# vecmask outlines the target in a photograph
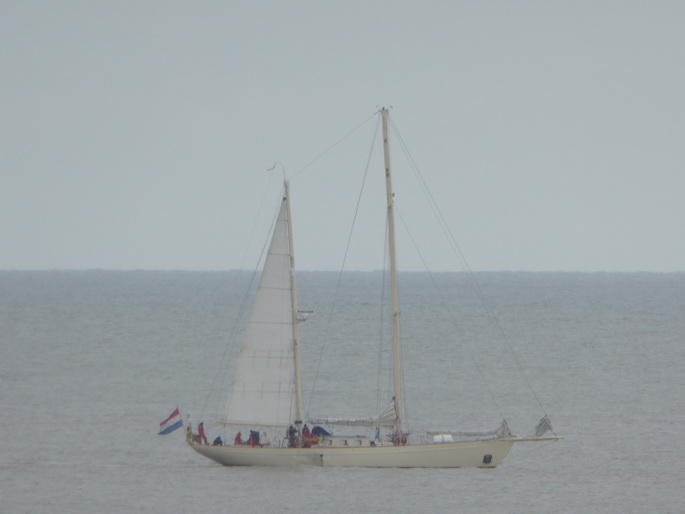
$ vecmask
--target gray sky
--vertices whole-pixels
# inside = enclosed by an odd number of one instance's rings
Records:
[[[280,173],[266,172],[278,160],[293,178],[291,183],[299,269],[339,269],[376,122],[371,116],[381,106],[393,106],[391,116],[473,270],[685,271],[685,2],[414,1],[267,1],[128,2],[2,2],[0,21],[0,269],[252,269],[277,199]],[[398,208],[416,241],[433,269],[461,270],[453,255],[428,230],[430,215],[415,214],[417,186],[396,139],[392,140]],[[376,243],[382,220],[354,235],[347,269],[380,269],[383,245]],[[400,267],[422,270],[421,261],[401,242]],[[383,181],[379,152],[371,162],[370,177]],[[307,168],[315,158],[369,118],[354,134]],[[383,198],[372,185],[368,204],[382,204]]]

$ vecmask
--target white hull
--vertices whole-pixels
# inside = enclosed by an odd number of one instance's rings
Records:
[[[282,466],[311,465],[331,467],[384,467],[407,468],[421,467],[428,468],[456,468],[467,467],[494,468],[507,456],[514,441],[509,438],[446,443],[396,446],[382,446],[355,448],[289,448],[234,446],[209,446],[189,443],[196,452],[225,466]]]

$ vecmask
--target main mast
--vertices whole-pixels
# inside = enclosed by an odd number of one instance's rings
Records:
[[[301,370],[299,340],[298,315],[297,293],[295,271],[294,250],[291,209],[289,190],[289,183],[286,179],[284,182],[287,217],[288,239],[290,264],[289,268],[291,288],[292,322],[293,340],[295,367],[296,412],[295,421],[302,421],[303,409],[301,379]]]
[[[383,136],[385,169],[386,183],[388,235],[390,269],[392,341],[392,361],[395,407],[397,419],[395,429],[398,433],[402,431],[402,424],[404,415],[403,408],[401,374],[401,365],[399,323],[399,307],[397,285],[397,274],[395,240],[394,203],[394,195],[392,187],[388,131],[388,109],[381,108]]]

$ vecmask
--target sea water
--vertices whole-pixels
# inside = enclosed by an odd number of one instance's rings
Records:
[[[45,272],[0,272],[0,421],[3,436],[0,454],[0,513],[224,512],[685,512],[685,443],[681,433],[685,418],[685,274],[613,273],[476,273],[475,282],[466,274],[400,274],[405,394],[410,427],[467,430],[495,428],[504,417],[517,435],[531,434],[539,418],[547,413],[563,442],[517,444],[498,469],[224,468],[189,450],[180,431],[158,437],[157,426],[177,406],[208,426],[210,439],[220,432],[211,423],[218,415],[242,327],[237,320],[251,276],[244,272]],[[378,330],[380,273],[298,274],[301,308],[314,310],[301,328],[306,409],[313,415],[371,415],[382,402],[387,385],[387,349],[379,345],[387,335]],[[434,282],[444,286],[439,294],[425,284]]]

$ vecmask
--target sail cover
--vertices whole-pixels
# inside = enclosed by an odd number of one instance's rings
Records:
[[[237,425],[260,426],[289,426],[294,420],[296,409],[295,378],[295,366],[289,244],[286,199],[284,198],[280,209],[246,331],[243,347],[237,361],[231,388],[225,408],[223,422]]]

